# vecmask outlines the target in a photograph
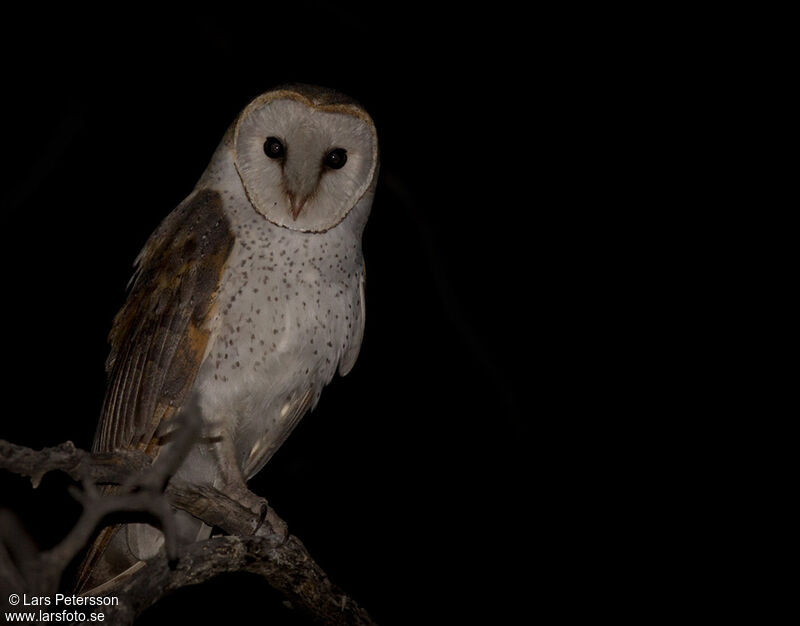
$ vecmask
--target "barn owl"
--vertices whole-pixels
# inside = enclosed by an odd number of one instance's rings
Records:
[[[303,415],[316,406],[322,390],[336,374],[347,375],[357,358],[364,329],[364,264],[360,240],[373,201],[379,164],[376,129],[370,116],[352,99],[334,91],[306,85],[288,85],[266,92],[248,103],[228,130],[192,192],[160,224],[139,254],[127,300],[115,318],[109,338],[111,349],[106,365],[109,381],[93,448],[96,453],[138,448],[155,458],[168,444],[163,436],[173,418],[185,407],[195,406],[202,418],[203,437],[194,447],[175,476],[193,483],[212,485],[249,504],[245,482],[258,472],[286,439]],[[105,528],[89,551],[81,570],[79,587],[87,590],[155,555],[164,541],[160,531],[143,523]],[[204,531],[200,522],[183,513],[178,529],[183,540],[194,540]]]

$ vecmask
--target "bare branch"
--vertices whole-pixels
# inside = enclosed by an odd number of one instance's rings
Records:
[[[41,553],[37,558],[41,565],[37,569],[40,579],[40,591],[45,594],[56,592],[63,572],[69,564],[88,543],[101,520],[110,513],[123,512],[140,512],[149,514],[158,520],[166,538],[171,538],[173,555],[177,552],[175,542],[174,516],[168,502],[163,496],[147,491],[141,491],[130,493],[103,495],[92,487],[82,492],[76,489],[71,490],[73,495],[83,506],[83,513],[76,524],[65,538],[52,549]]]
[[[121,484],[124,480],[141,471],[152,463],[152,459],[142,451],[122,450],[112,454],[91,454],[75,447],[71,441],[52,447],[37,451],[0,439],[0,469],[5,469],[17,474],[30,477],[34,488],[38,486],[44,475],[53,471],[63,471],[76,481],[90,480],[96,484]]]
[[[35,564],[38,553],[37,548],[24,529],[16,516],[12,512],[5,510],[0,510],[0,589],[5,595],[5,590],[21,593],[25,591],[28,586],[27,581],[34,578],[31,568]]]
[[[217,527],[229,534],[245,536],[255,534],[265,537],[275,536],[283,542],[288,538],[288,531],[285,522],[276,514],[272,508],[268,509],[266,517],[263,521],[250,509],[213,487],[205,485],[196,485],[173,479],[167,487],[166,492],[173,506],[189,513],[212,527]]]
[[[113,623],[129,624],[145,609],[174,589],[204,582],[222,573],[244,571],[262,576],[297,608],[320,622],[328,624],[373,624],[365,610],[330,582],[326,574],[312,558],[300,540],[288,534],[286,525],[270,507],[265,520],[249,508],[212,487],[192,484],[170,477],[181,463],[199,432],[190,419],[170,434],[172,444],[157,462],[150,466],[148,457],[137,453],[93,454],[77,449],[70,443],[37,451],[0,440],[0,467],[38,480],[49,471],[59,470],[84,483],[84,490],[74,493],[84,506],[84,512],[75,527],[58,546],[31,559],[30,555],[14,560],[27,562],[27,566],[15,570],[4,566],[3,544],[9,545],[8,538],[25,533],[9,516],[0,520],[0,560],[0,573],[43,594],[54,592],[65,567],[88,541],[94,529],[107,513],[119,511],[147,512],[159,520],[168,542],[173,535],[170,504],[233,536],[217,537],[178,548],[172,543],[166,555],[162,552],[140,569],[112,583],[113,592],[121,601],[115,609]],[[94,483],[122,485],[122,492],[100,495]],[[39,578],[31,578],[31,571],[39,572]],[[108,585],[101,593],[110,593]]]
[[[114,592],[120,599],[120,605],[108,609],[106,618],[114,624],[132,624],[136,616],[165,595],[181,587],[203,583],[218,575],[230,572],[247,572],[262,576],[275,588],[282,592],[293,605],[320,623],[338,625],[375,625],[364,609],[331,583],[318,565],[311,560],[301,542],[292,536],[287,542],[280,543],[272,538],[260,537],[223,536],[192,544],[184,548],[176,565],[171,569],[163,557],[150,561],[147,566],[126,579]]]
[[[105,453],[90,454],[77,448],[69,441],[61,445],[36,451],[0,439],[0,467],[30,477],[35,489],[47,472],[60,470],[83,483],[83,491],[71,489],[71,493],[83,506],[82,515],[67,537],[52,549],[37,555],[36,580],[28,580],[42,593],[53,592],[58,586],[63,572],[72,560],[88,543],[97,526],[107,514],[119,512],[147,513],[156,519],[165,537],[165,547],[169,559],[177,558],[177,535],[173,513],[163,491],[168,480],[180,466],[199,436],[201,428],[201,420],[198,406],[191,405],[173,419],[174,428],[165,437],[170,443],[154,463],[151,457],[140,451],[121,450],[113,454]],[[96,484],[115,484],[121,487],[112,493],[100,494]]]

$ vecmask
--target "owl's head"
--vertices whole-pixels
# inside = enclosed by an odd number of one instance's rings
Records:
[[[355,101],[336,92],[306,85],[292,85],[275,89],[256,97],[240,114],[233,127],[233,142],[235,165],[249,199],[255,209],[271,222],[291,229],[312,232],[325,231],[340,223],[371,187],[377,171],[378,151],[376,131],[372,119]]]

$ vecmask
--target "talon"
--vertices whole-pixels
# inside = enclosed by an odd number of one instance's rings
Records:
[[[255,535],[265,522],[268,512],[268,504],[262,501],[259,514],[259,520],[252,534]]]

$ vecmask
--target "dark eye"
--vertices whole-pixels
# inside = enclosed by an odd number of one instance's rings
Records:
[[[346,150],[341,148],[337,148],[328,152],[325,157],[324,162],[326,166],[332,169],[339,169],[343,167],[347,160]]]
[[[264,144],[264,151],[267,156],[272,159],[281,159],[285,154],[285,150],[284,146],[280,140],[274,137],[268,137]]]

